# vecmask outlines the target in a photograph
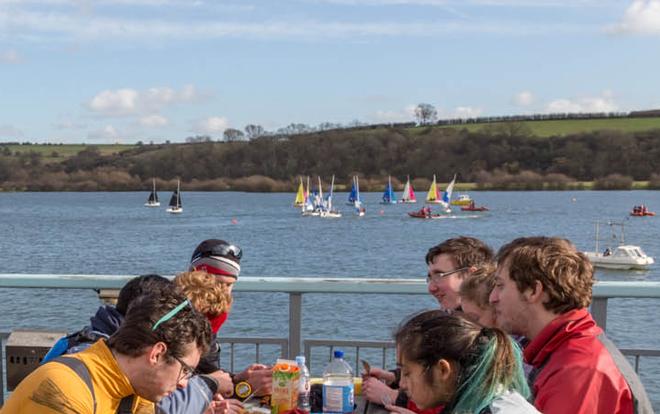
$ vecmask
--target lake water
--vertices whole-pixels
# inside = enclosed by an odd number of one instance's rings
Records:
[[[660,260],[660,217],[630,218],[628,214],[634,204],[645,204],[660,211],[660,192],[652,191],[586,192],[472,192],[478,205],[486,205],[492,210],[484,214],[457,214],[457,219],[423,220],[409,218],[405,212],[420,208],[422,204],[379,206],[380,193],[362,194],[367,204],[367,217],[352,216],[350,207],[344,205],[347,194],[337,193],[335,202],[346,216],[337,220],[303,217],[291,205],[294,195],[223,192],[182,193],[184,214],[168,215],[163,208],[143,208],[148,193],[0,193],[0,273],[101,274],[132,275],[155,273],[170,275],[185,270],[193,248],[204,238],[223,238],[243,247],[242,276],[299,276],[419,278],[426,274],[424,256],[429,247],[458,234],[476,236],[496,248],[518,236],[553,235],[569,238],[582,250],[594,249],[594,221],[625,221],[627,243],[641,245],[646,253]],[[303,338],[388,339],[394,326],[408,313],[438,306],[430,296],[304,295]],[[73,330],[85,325],[99,304],[95,292],[39,289],[0,289],[0,331],[9,331],[18,327]],[[237,293],[232,314],[221,332],[229,336],[280,336],[288,324],[288,296],[280,294]],[[660,341],[659,300],[610,300],[607,334],[621,347],[657,348]],[[660,360],[642,359],[641,375],[650,395],[660,399]],[[648,271],[597,271],[598,280],[660,280],[658,265]],[[166,201],[169,195],[161,192],[161,198]]]

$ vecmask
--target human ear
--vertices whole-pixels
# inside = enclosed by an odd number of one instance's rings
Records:
[[[544,300],[545,292],[542,284],[539,280],[535,280],[533,287],[527,289],[524,294],[525,299],[529,302],[538,302]]]
[[[439,359],[436,363],[434,367],[437,376],[435,377],[439,380],[445,383],[450,380],[453,374],[453,368],[451,364],[448,360],[444,359]]]
[[[153,345],[148,353],[149,362],[153,365],[157,365],[160,360],[165,358],[167,351],[167,345],[163,342],[158,342]]]

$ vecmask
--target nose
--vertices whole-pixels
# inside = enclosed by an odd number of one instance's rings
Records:
[[[489,302],[492,304],[496,304],[498,301],[499,303],[499,296],[496,290],[497,289],[493,289],[490,294],[489,297]]]
[[[187,387],[189,379],[187,378],[183,378],[178,381],[176,385],[177,385],[178,388],[182,388],[182,389]]]
[[[433,282],[429,282],[427,285],[427,290],[432,294],[437,291],[437,287],[435,283]]]

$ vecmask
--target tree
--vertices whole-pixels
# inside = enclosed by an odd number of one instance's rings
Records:
[[[420,125],[427,125],[433,123],[437,118],[437,111],[433,105],[426,103],[419,103],[415,109],[415,115]]]
[[[244,133],[241,131],[237,129],[231,128],[227,128],[224,132],[224,140],[228,142],[231,142],[240,140],[244,137]]]
[[[263,135],[264,135],[264,128],[259,125],[250,124],[245,127],[245,131],[248,137],[248,139],[252,139],[257,138]]]

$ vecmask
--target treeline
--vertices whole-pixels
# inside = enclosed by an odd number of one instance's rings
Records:
[[[475,131],[426,127],[418,128],[386,127],[358,130],[336,130],[283,137],[260,137],[250,141],[149,145],[139,145],[117,154],[104,156],[93,146],[62,162],[46,164],[37,151],[23,151],[18,155],[0,155],[0,186],[6,190],[136,190],[148,188],[152,176],[168,185],[180,177],[188,190],[291,191],[298,176],[321,176],[325,181],[335,174],[339,183],[349,182],[349,177],[357,173],[361,178],[361,189],[378,190],[390,174],[396,186],[408,175],[415,180],[416,188],[424,188],[435,173],[439,182],[448,182],[456,172],[461,182],[473,182],[482,189],[550,189],[581,188],[583,181],[594,181],[594,187],[606,189],[631,188],[633,181],[649,181],[650,188],[660,188],[660,130],[631,133],[604,131],[546,138],[535,138],[522,124],[503,123]]]

